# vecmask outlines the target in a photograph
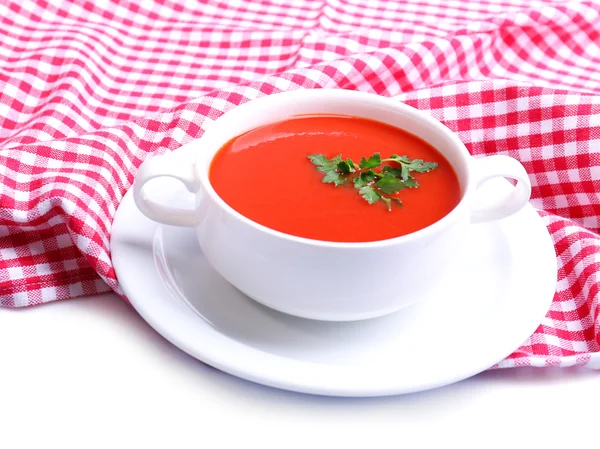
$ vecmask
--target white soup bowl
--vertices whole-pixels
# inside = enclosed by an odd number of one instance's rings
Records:
[[[471,223],[499,219],[515,213],[528,202],[531,191],[530,181],[522,165],[515,159],[501,155],[474,159],[456,135],[428,114],[389,98],[354,91],[319,89],[279,93],[253,100],[234,108],[217,119],[201,137],[192,143],[197,149],[194,163],[185,163],[173,153],[148,158],[141,166],[134,182],[134,198],[139,209],[150,219],[168,225],[195,227],[198,240],[205,257],[218,273],[249,297],[273,309],[289,314],[312,319],[338,321],[366,319],[394,312],[424,297],[427,287],[452,261],[452,257],[464,242]],[[305,114],[340,114],[376,120],[410,132],[429,143],[445,156],[455,170],[461,189],[461,201],[448,215],[424,229],[392,239],[360,243],[343,243],[308,239],[286,234],[259,224],[240,214],[222,200],[212,187],[209,178],[210,163],[217,151],[232,138],[263,125]],[[144,192],[144,185],[155,177],[171,177],[180,180],[196,198],[196,208],[187,210],[157,203]],[[473,201],[479,186],[487,180],[496,177],[509,177],[518,182],[504,197],[490,204],[476,207]]]

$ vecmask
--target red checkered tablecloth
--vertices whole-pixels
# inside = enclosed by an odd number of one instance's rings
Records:
[[[413,0],[393,1],[329,0],[175,1],[18,1],[0,2],[0,306],[19,307],[120,289],[110,260],[109,243],[112,218],[140,163],[151,153],[170,151],[202,135],[205,125],[229,109],[252,98],[286,90],[328,87],[360,90],[394,98],[428,112],[457,132],[472,154],[508,154],[520,160],[530,174],[533,187],[533,201],[554,239],[560,275],[553,304],[537,330],[521,348],[497,366],[585,365],[600,369],[600,6],[597,1],[527,0]]]

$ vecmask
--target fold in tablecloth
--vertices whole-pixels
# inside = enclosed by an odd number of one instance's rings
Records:
[[[376,1],[344,0],[292,0],[176,2],[44,2],[0,2],[0,305],[19,307],[120,289],[110,261],[109,241],[112,218],[141,161],[151,153],[170,151],[202,135],[204,126],[232,107],[253,98],[290,89],[332,87],[373,92],[425,110],[457,132],[472,154],[508,154],[520,160],[530,174],[533,187],[532,204],[539,210],[555,242],[560,276],[553,305],[534,335],[498,367],[584,364],[600,368],[599,272],[600,255],[600,6],[595,1],[443,0]]]

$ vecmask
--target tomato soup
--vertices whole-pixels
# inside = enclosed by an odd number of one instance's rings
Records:
[[[295,236],[326,241],[343,242],[366,242],[393,238],[419,230],[439,220],[450,212],[460,201],[461,194],[458,179],[449,162],[433,147],[419,138],[403,130],[375,121],[347,116],[316,115],[291,118],[254,129],[229,141],[214,155],[209,174],[211,184],[219,196],[230,206],[244,216],[266,227]],[[438,167],[428,173],[412,173],[420,187],[404,189],[392,195],[402,201],[402,207],[392,207],[390,211],[381,200],[371,205],[361,197],[351,183],[339,186],[323,183],[323,173],[319,172],[307,157],[318,152],[330,158],[340,154],[357,162],[363,157],[369,158],[376,151],[385,159],[393,154],[437,163]]]

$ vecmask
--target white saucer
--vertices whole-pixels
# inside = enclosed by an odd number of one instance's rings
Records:
[[[545,226],[533,207],[529,206],[514,216],[496,223],[472,226],[471,240],[465,243],[465,249],[443,278],[432,279],[429,295],[417,304],[389,316],[360,322],[332,323],[305,320],[285,315],[262,306],[246,297],[221,278],[206,262],[195,239],[194,230],[158,225],[145,218],[136,208],[130,191],[125,196],[116,214],[112,229],[111,249],[114,266],[122,289],[141,316],[170,342],[196,358],[223,371],[257,383],[305,393],[341,396],[377,396],[415,392],[445,385],[470,377],[492,366],[513,352],[534,332],[550,306],[555,290],[557,268],[554,247]],[[158,181],[151,186],[173,202],[174,195],[184,203],[192,199],[175,186]],[[494,184],[488,190],[502,190],[506,185]]]

